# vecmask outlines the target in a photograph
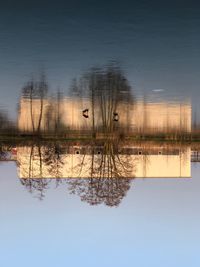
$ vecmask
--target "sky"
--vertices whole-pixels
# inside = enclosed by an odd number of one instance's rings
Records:
[[[52,185],[47,191],[44,200],[40,201],[32,195],[22,186],[17,175],[17,166],[13,163],[1,163],[0,182],[0,237],[1,265],[5,267],[18,266],[22,267],[47,266],[51,267],[58,266],[62,267],[66,266],[109,267],[133,266],[146,267],[178,267],[199,267],[200,263],[199,247],[200,235],[200,216],[199,212],[200,184],[199,176],[200,164],[192,164],[192,178],[150,179],[151,178],[133,180],[131,187],[119,206],[112,208],[104,205],[92,206],[85,202],[81,202],[78,196],[69,194],[66,185],[56,188]]]
[[[47,1],[22,1],[8,1],[0,4],[0,107],[7,109],[12,116],[16,113],[16,109],[22,87],[32,76],[36,76],[42,71],[46,72],[51,92],[58,88],[66,94],[73,78],[77,78],[90,67],[104,65],[113,60],[119,61],[136,95],[147,95],[164,97],[191,99],[194,110],[200,113],[198,105],[200,99],[199,90],[200,78],[199,74],[200,34],[200,21],[199,14],[200,4],[196,1],[112,1],[87,1]]]

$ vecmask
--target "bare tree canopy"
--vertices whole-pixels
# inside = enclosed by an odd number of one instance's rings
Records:
[[[90,168],[91,172],[90,176],[86,179],[70,179],[68,182],[69,190],[71,194],[75,194],[80,196],[81,200],[87,202],[91,205],[104,204],[108,206],[118,206],[128,190],[129,190],[131,183],[131,179],[130,178],[133,172],[135,166],[133,161],[130,161],[130,157],[126,156],[120,157],[118,153],[119,149],[118,143],[107,140],[104,144],[101,150],[101,153],[97,155],[94,155],[94,150],[91,151],[91,155]],[[84,156],[80,166],[76,166],[81,170],[83,169],[83,164],[89,164],[84,162]]]

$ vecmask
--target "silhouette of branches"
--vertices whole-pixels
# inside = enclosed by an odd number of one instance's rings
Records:
[[[69,180],[68,184],[70,193],[79,195],[82,201],[85,201],[92,205],[95,205],[103,203],[109,206],[118,206],[121,201],[126,194],[130,187],[131,180],[130,177],[134,178],[133,174],[134,170],[134,162],[130,162],[128,156],[124,155],[123,156],[118,154],[118,145],[108,140],[103,146],[99,152],[99,154],[95,154],[94,148],[90,157],[90,177],[83,179],[73,179]],[[88,165],[88,158],[86,164],[83,159],[81,165]],[[79,165],[74,167],[81,169]]]

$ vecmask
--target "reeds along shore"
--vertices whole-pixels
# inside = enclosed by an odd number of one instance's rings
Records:
[[[107,134],[103,133],[95,133],[91,132],[83,133],[73,131],[69,131],[64,133],[56,134],[48,133],[44,133],[40,132],[39,134],[31,133],[25,133],[17,131],[11,131],[5,132],[0,132],[0,142],[19,142],[36,140],[41,141],[59,141],[63,142],[74,141],[88,141],[90,142],[96,140],[108,140],[108,139],[112,140],[133,141],[141,142],[145,141],[149,141],[176,142],[200,142],[200,133],[192,132],[193,133],[165,134],[167,133],[155,134],[129,134],[129,135],[122,133],[111,133]]]

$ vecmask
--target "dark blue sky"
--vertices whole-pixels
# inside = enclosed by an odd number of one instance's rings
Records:
[[[41,69],[46,71],[50,83],[51,91],[59,86],[66,93],[72,78],[77,77],[91,66],[105,64],[110,60],[116,60],[120,62],[133,88],[137,94],[143,94],[152,95],[154,89],[164,89],[159,94],[182,97],[191,97],[196,110],[200,99],[199,89],[200,77],[199,73],[200,67],[199,59],[200,51],[200,4],[194,1],[152,1],[56,1],[52,4],[47,1],[8,1],[0,6],[0,106],[7,106],[10,112],[14,113],[21,88],[31,75],[39,73]]]

